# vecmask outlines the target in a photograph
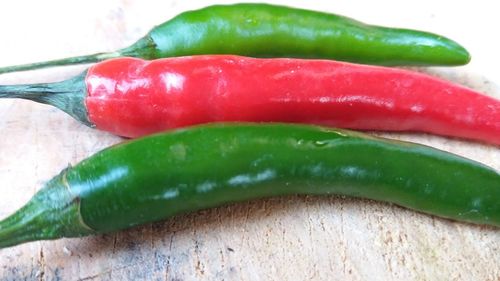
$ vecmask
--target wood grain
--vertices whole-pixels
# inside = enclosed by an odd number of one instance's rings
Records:
[[[0,251],[0,280],[491,280],[500,281],[500,233],[498,229],[453,222],[413,212],[396,206],[352,198],[291,196],[232,205],[175,217],[168,220],[113,234],[83,238],[29,243]],[[185,10],[228,1],[191,1],[153,0],[69,1],[55,0],[37,1],[20,0],[0,3],[0,22],[2,39],[0,65],[8,65],[116,49],[130,44],[147,32],[151,27]],[[0,100],[0,218],[5,217],[26,202],[42,184],[70,163],[74,163],[122,139],[83,126],[55,109],[26,101]],[[497,28],[500,24],[493,1],[388,1],[299,1],[268,1],[347,15],[367,22],[428,30],[447,35],[465,45],[473,54],[473,61],[466,67],[418,69],[468,86],[500,99],[500,78]],[[376,134],[423,143],[477,160],[500,170],[500,148],[487,145],[418,134]],[[7,84],[61,80],[79,73],[85,66],[0,75],[0,84]]]

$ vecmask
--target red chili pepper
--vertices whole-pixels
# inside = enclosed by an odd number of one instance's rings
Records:
[[[406,70],[322,60],[280,59],[261,59],[233,56],[218,55],[171,58],[149,61],[132,58],[119,58],[96,64],[88,70],[82,96],[88,115],[79,120],[87,121],[99,128],[125,137],[136,137],[168,129],[202,123],[220,121],[273,121],[310,123],[355,129],[391,131],[414,131],[479,140],[500,145],[500,101],[469,89],[431,76]],[[58,90],[52,89],[52,95]]]

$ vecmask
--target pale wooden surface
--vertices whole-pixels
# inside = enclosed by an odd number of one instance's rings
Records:
[[[331,197],[286,197],[228,206],[181,216],[162,222],[111,235],[44,242],[35,242],[0,251],[0,280],[307,280],[500,280],[500,230],[451,222],[385,204],[355,199]],[[2,41],[0,49],[0,65],[8,65],[116,49],[132,43],[155,25],[182,11],[211,4],[216,1],[144,1],[122,0],[100,1],[18,0],[0,2],[0,29]],[[0,100],[0,218],[4,217],[25,203],[42,184],[70,163],[74,163],[109,145],[121,141],[117,137],[85,127],[53,108],[24,101]],[[473,54],[473,62],[466,67],[428,69],[424,70],[500,98],[500,61],[498,28],[500,21],[494,1],[334,1],[288,1],[271,2],[344,14],[367,22],[428,30],[444,34],[464,44]],[[500,148],[486,145],[423,135],[393,134],[387,136],[420,142],[472,158],[500,170]],[[0,84],[59,80],[76,75],[84,66],[0,76]]]

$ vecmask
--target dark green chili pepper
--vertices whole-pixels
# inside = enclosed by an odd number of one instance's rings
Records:
[[[6,247],[33,240],[80,236],[114,231],[166,218],[178,214],[217,206],[227,203],[266,197],[293,194],[327,195],[336,194],[374,199],[393,203],[427,213],[463,221],[500,226],[500,174],[494,170],[471,160],[425,146],[409,143],[387,140],[349,131],[299,125],[269,124],[264,125],[244,124],[220,124],[195,127],[154,135],[120,144],[102,151],[73,167],[65,170],[46,184],[25,207],[0,223],[0,247]]]
[[[232,54],[259,57],[279,57],[320,58],[381,65],[462,65],[468,63],[470,59],[469,53],[461,46],[455,42],[442,36],[422,31],[368,25],[343,16],[268,4],[245,4],[211,6],[198,10],[185,12],[154,28],[145,36],[129,47],[110,53],[102,53],[24,65],[12,66],[0,68],[0,73],[34,69],[43,67],[94,62],[121,56],[128,56],[148,59],[201,54]]]

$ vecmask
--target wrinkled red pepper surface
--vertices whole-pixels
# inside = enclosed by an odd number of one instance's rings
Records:
[[[422,132],[478,140],[500,145],[500,101],[467,88],[428,75],[400,69],[353,64],[326,60],[276,59],[262,59],[225,55],[171,58],[149,61],[132,58],[121,58],[99,63],[89,69],[86,79],[88,97],[85,101],[90,121],[98,128],[126,137],[137,137],[168,129],[201,123],[225,121],[261,121],[311,123],[346,128],[368,130]]]

